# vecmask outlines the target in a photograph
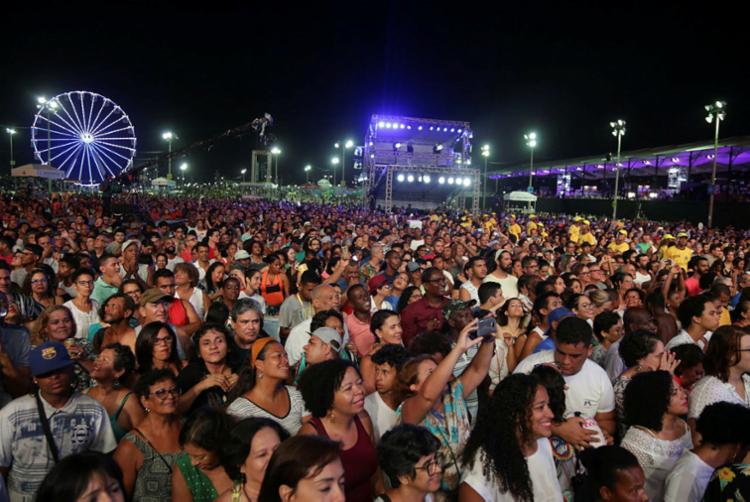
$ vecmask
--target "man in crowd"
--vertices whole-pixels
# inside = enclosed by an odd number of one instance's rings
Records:
[[[518,296],[517,281],[519,279],[512,275],[512,254],[506,250],[501,250],[496,253],[495,257],[497,266],[495,270],[484,278],[483,282],[496,282],[502,286],[502,290],[506,298],[514,298]]]
[[[312,290],[321,283],[320,277],[313,270],[306,270],[301,276],[297,293],[293,295],[288,296],[281,305],[279,313],[279,334],[282,344],[285,342],[292,328],[306,319],[312,317],[313,311],[311,302]]]
[[[110,255],[103,255],[99,261],[99,270],[101,274],[95,282],[93,291],[91,297],[91,299],[101,306],[107,298],[118,292],[118,290],[122,282],[122,277],[120,274],[120,267],[119,260],[116,256]]]
[[[402,311],[401,318],[404,344],[408,347],[410,341],[419,334],[425,331],[441,330],[445,321],[443,310],[448,300],[444,295],[446,280],[441,271],[435,268],[428,268],[421,275],[425,292],[422,298],[410,304]]]

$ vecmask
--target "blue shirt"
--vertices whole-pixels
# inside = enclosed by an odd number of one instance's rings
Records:
[[[0,323],[0,345],[3,351],[7,353],[11,361],[16,369],[29,367],[29,354],[31,346],[29,334],[27,330],[23,327]],[[3,387],[1,378],[0,380],[0,408],[10,402],[13,398]]]

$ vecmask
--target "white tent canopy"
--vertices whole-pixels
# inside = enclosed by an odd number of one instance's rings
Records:
[[[504,200],[508,202],[536,202],[538,197],[531,193],[524,191],[514,191],[509,193],[504,196]]]
[[[64,172],[48,165],[40,164],[26,164],[12,169],[11,174],[12,177],[31,177],[48,179],[53,180],[59,180],[67,178]]]

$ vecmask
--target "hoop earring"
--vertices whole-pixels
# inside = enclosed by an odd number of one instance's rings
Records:
[[[151,410],[149,409],[151,408],[146,407],[145,409],[144,407],[144,412],[147,414],[149,414]]]
[[[116,389],[120,389],[121,385],[119,378],[115,378],[113,382],[113,388]]]

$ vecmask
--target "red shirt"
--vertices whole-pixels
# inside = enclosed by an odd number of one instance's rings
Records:
[[[401,313],[401,322],[403,330],[402,336],[404,343],[407,347],[416,336],[428,330],[428,322],[435,320],[438,321],[434,329],[442,329],[444,322],[443,307],[449,300],[443,299],[439,307],[434,307],[427,303],[427,298],[422,298],[407,306]]]
[[[687,294],[687,296],[695,296],[700,293],[700,289],[699,280],[695,274],[684,281]]]

